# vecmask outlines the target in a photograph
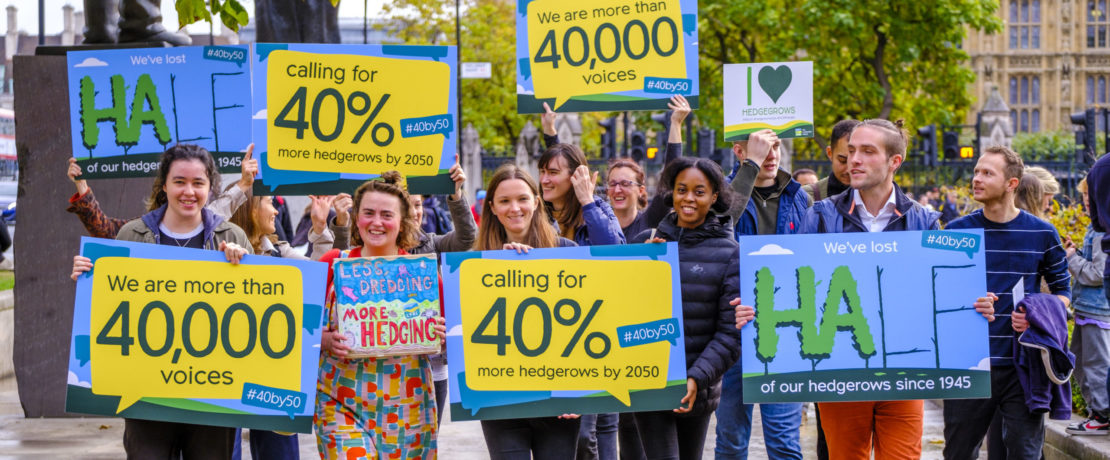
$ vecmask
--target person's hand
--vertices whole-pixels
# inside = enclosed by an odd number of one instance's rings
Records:
[[[1026,313],[1024,308],[1019,307],[1014,310],[1011,316],[1012,327],[1014,331],[1021,333],[1028,329],[1029,324],[1026,318]]]
[[[434,329],[436,335],[440,341],[444,341],[446,336],[445,318],[441,317],[436,317],[436,323]]]
[[[219,250],[224,252],[227,259],[232,265],[238,264],[245,255],[249,254],[249,251],[233,242],[225,242],[220,242]]]
[[[780,140],[773,130],[769,129],[764,129],[751,134],[743,148],[746,158],[761,166],[763,162],[769,155],[773,149],[778,147]]]
[[[337,196],[326,196],[308,195],[311,201],[310,216],[312,224],[312,232],[315,234],[322,234],[327,226],[327,220],[331,207]]]
[[[598,177],[598,173],[596,170],[592,175],[586,165],[579,165],[572,174],[570,178],[575,195],[579,202],[584,206],[594,201],[594,193]]]
[[[522,243],[510,242],[511,243],[506,243],[503,247],[504,250],[515,250],[519,254],[526,254],[533,248],[530,246]]]
[[[541,116],[541,125],[543,133],[552,136],[558,135],[555,127],[556,113],[551,109],[547,102],[543,102],[543,106],[545,111]]]
[[[581,417],[581,415],[579,414],[563,414],[556,417],[559,419],[564,419],[562,420],[571,419],[577,419]]]
[[[741,300],[739,297],[730,301],[730,305],[735,306],[735,322],[736,320],[735,328],[740,329],[755,318],[755,310],[753,306],[741,305]]]
[[[353,203],[353,198],[348,193],[342,193],[334,197],[333,207],[336,213],[335,224],[341,227],[344,227],[348,225],[349,218]]]
[[[86,180],[76,178],[84,173],[83,172],[80,165],[77,164],[77,160],[71,156],[68,161],[67,177],[74,182],[76,187],[78,196],[83,196],[89,191]]]
[[[461,198],[461,195],[466,176],[464,171],[458,162],[458,155],[456,155],[456,163],[450,168],[449,173],[451,179],[455,185],[455,192],[450,198],[453,200],[457,200]]]
[[[350,348],[346,344],[346,336],[330,328],[322,331],[322,348],[337,358],[345,358],[349,352]]]
[[[251,143],[248,146],[241,162],[241,176],[237,186],[245,193],[249,191],[259,170],[258,161],[252,158],[255,144]]]
[[[680,414],[689,413],[693,408],[697,394],[697,385],[693,378],[688,378],[687,383],[687,394],[681,399],[680,403],[687,405],[684,407],[677,408],[672,411]]]
[[[71,279],[76,282],[83,273],[91,271],[93,267],[93,263],[90,258],[78,255],[74,257],[74,263]]]
[[[673,95],[668,103],[668,108],[673,111],[670,122],[672,130],[681,126],[686,117],[692,112],[691,108],[687,100],[681,95]]]
[[[1065,237],[1063,244],[1066,253],[1066,257],[1069,258],[1073,256],[1077,251],[1077,247],[1073,241],[1070,237]]]
[[[976,311],[979,313],[990,322],[995,321],[994,310],[994,304],[999,298],[993,293],[989,292],[983,297],[977,298],[976,302],[973,305]]]

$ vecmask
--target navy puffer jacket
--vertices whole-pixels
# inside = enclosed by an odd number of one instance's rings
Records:
[[[660,222],[655,236],[678,243],[682,292],[683,324],[687,371],[688,377],[694,379],[699,388],[692,414],[704,414],[715,409],[719,401],[722,375],[740,358],[740,333],[735,327],[734,308],[728,303],[739,295],[738,242],[734,239],[730,218],[710,212],[702,225],[694,229],[687,229],[676,226],[676,215],[672,212]],[[652,235],[650,229],[639,234],[633,241],[644,241]]]

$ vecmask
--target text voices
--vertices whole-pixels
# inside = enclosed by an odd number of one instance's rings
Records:
[[[757,358],[765,364],[773,361],[778,350],[779,327],[799,327],[800,353],[803,358],[815,362],[829,358],[833,349],[835,336],[838,331],[851,331],[853,345],[862,360],[877,354],[870,328],[862,311],[856,282],[847,266],[840,266],[834,269],[828,288],[819,325],[817,321],[816,284],[813,269],[807,265],[796,269],[798,308],[783,310],[775,310],[775,279],[768,267],[761,268],[756,274],[756,333]],[[841,312],[842,301],[846,308]]]

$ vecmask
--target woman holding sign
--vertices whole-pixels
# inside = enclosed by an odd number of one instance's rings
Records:
[[[210,211],[204,206],[219,188],[220,177],[214,161],[208,151],[196,145],[180,144],[170,148],[162,155],[148,204],[149,212],[138,219],[132,220],[118,230],[117,240],[224,251],[230,263],[238,263],[250,244],[243,231]],[[124,446],[129,458],[186,458],[231,459],[236,430],[231,428],[135,419],[125,419]],[[73,279],[94,268],[91,259],[77,255],[74,260]]]
[[[329,267],[329,299],[331,314],[328,330],[324,332],[316,404],[315,427],[317,446],[323,459],[372,458],[412,458],[435,459],[437,452],[437,428],[431,362],[427,355],[404,355],[385,358],[348,358],[347,337],[336,331],[334,274]],[[407,255],[404,249],[417,246],[418,229],[411,215],[412,211],[403,178],[395,171],[389,171],[359,187],[354,194],[356,214],[352,220],[352,238],[356,247],[346,254],[335,248],[320,259],[330,265],[338,258]],[[443,340],[445,330],[441,316],[435,328],[439,340]]]
[[[533,248],[568,247],[577,246],[574,242],[558,235],[550,222],[540,201],[539,190],[533,178],[525,171],[512,164],[505,164],[495,171],[487,188],[487,198],[484,202],[475,251],[510,249],[525,252]],[[563,416],[481,421],[487,448],[493,460],[562,460],[575,458],[577,440],[580,423],[577,416]]]
[[[681,277],[683,320],[687,373],[687,392],[679,408],[669,411],[636,413],[636,422],[647,458],[668,458],[695,459],[701,457],[710,418],[719,400],[721,377],[740,357],[740,339],[736,324],[734,306],[739,304],[739,271],[738,248],[726,213],[731,203],[731,193],[718,165],[709,160],[680,157],[668,165],[662,173],[661,185],[672,192],[666,199],[673,204],[673,211],[664,218],[657,228],[643,232],[632,240],[651,243],[673,241],[678,242]]]

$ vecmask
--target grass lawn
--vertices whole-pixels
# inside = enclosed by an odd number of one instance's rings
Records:
[[[14,285],[14,272],[9,270],[2,270],[0,273],[0,291],[13,289]]]

